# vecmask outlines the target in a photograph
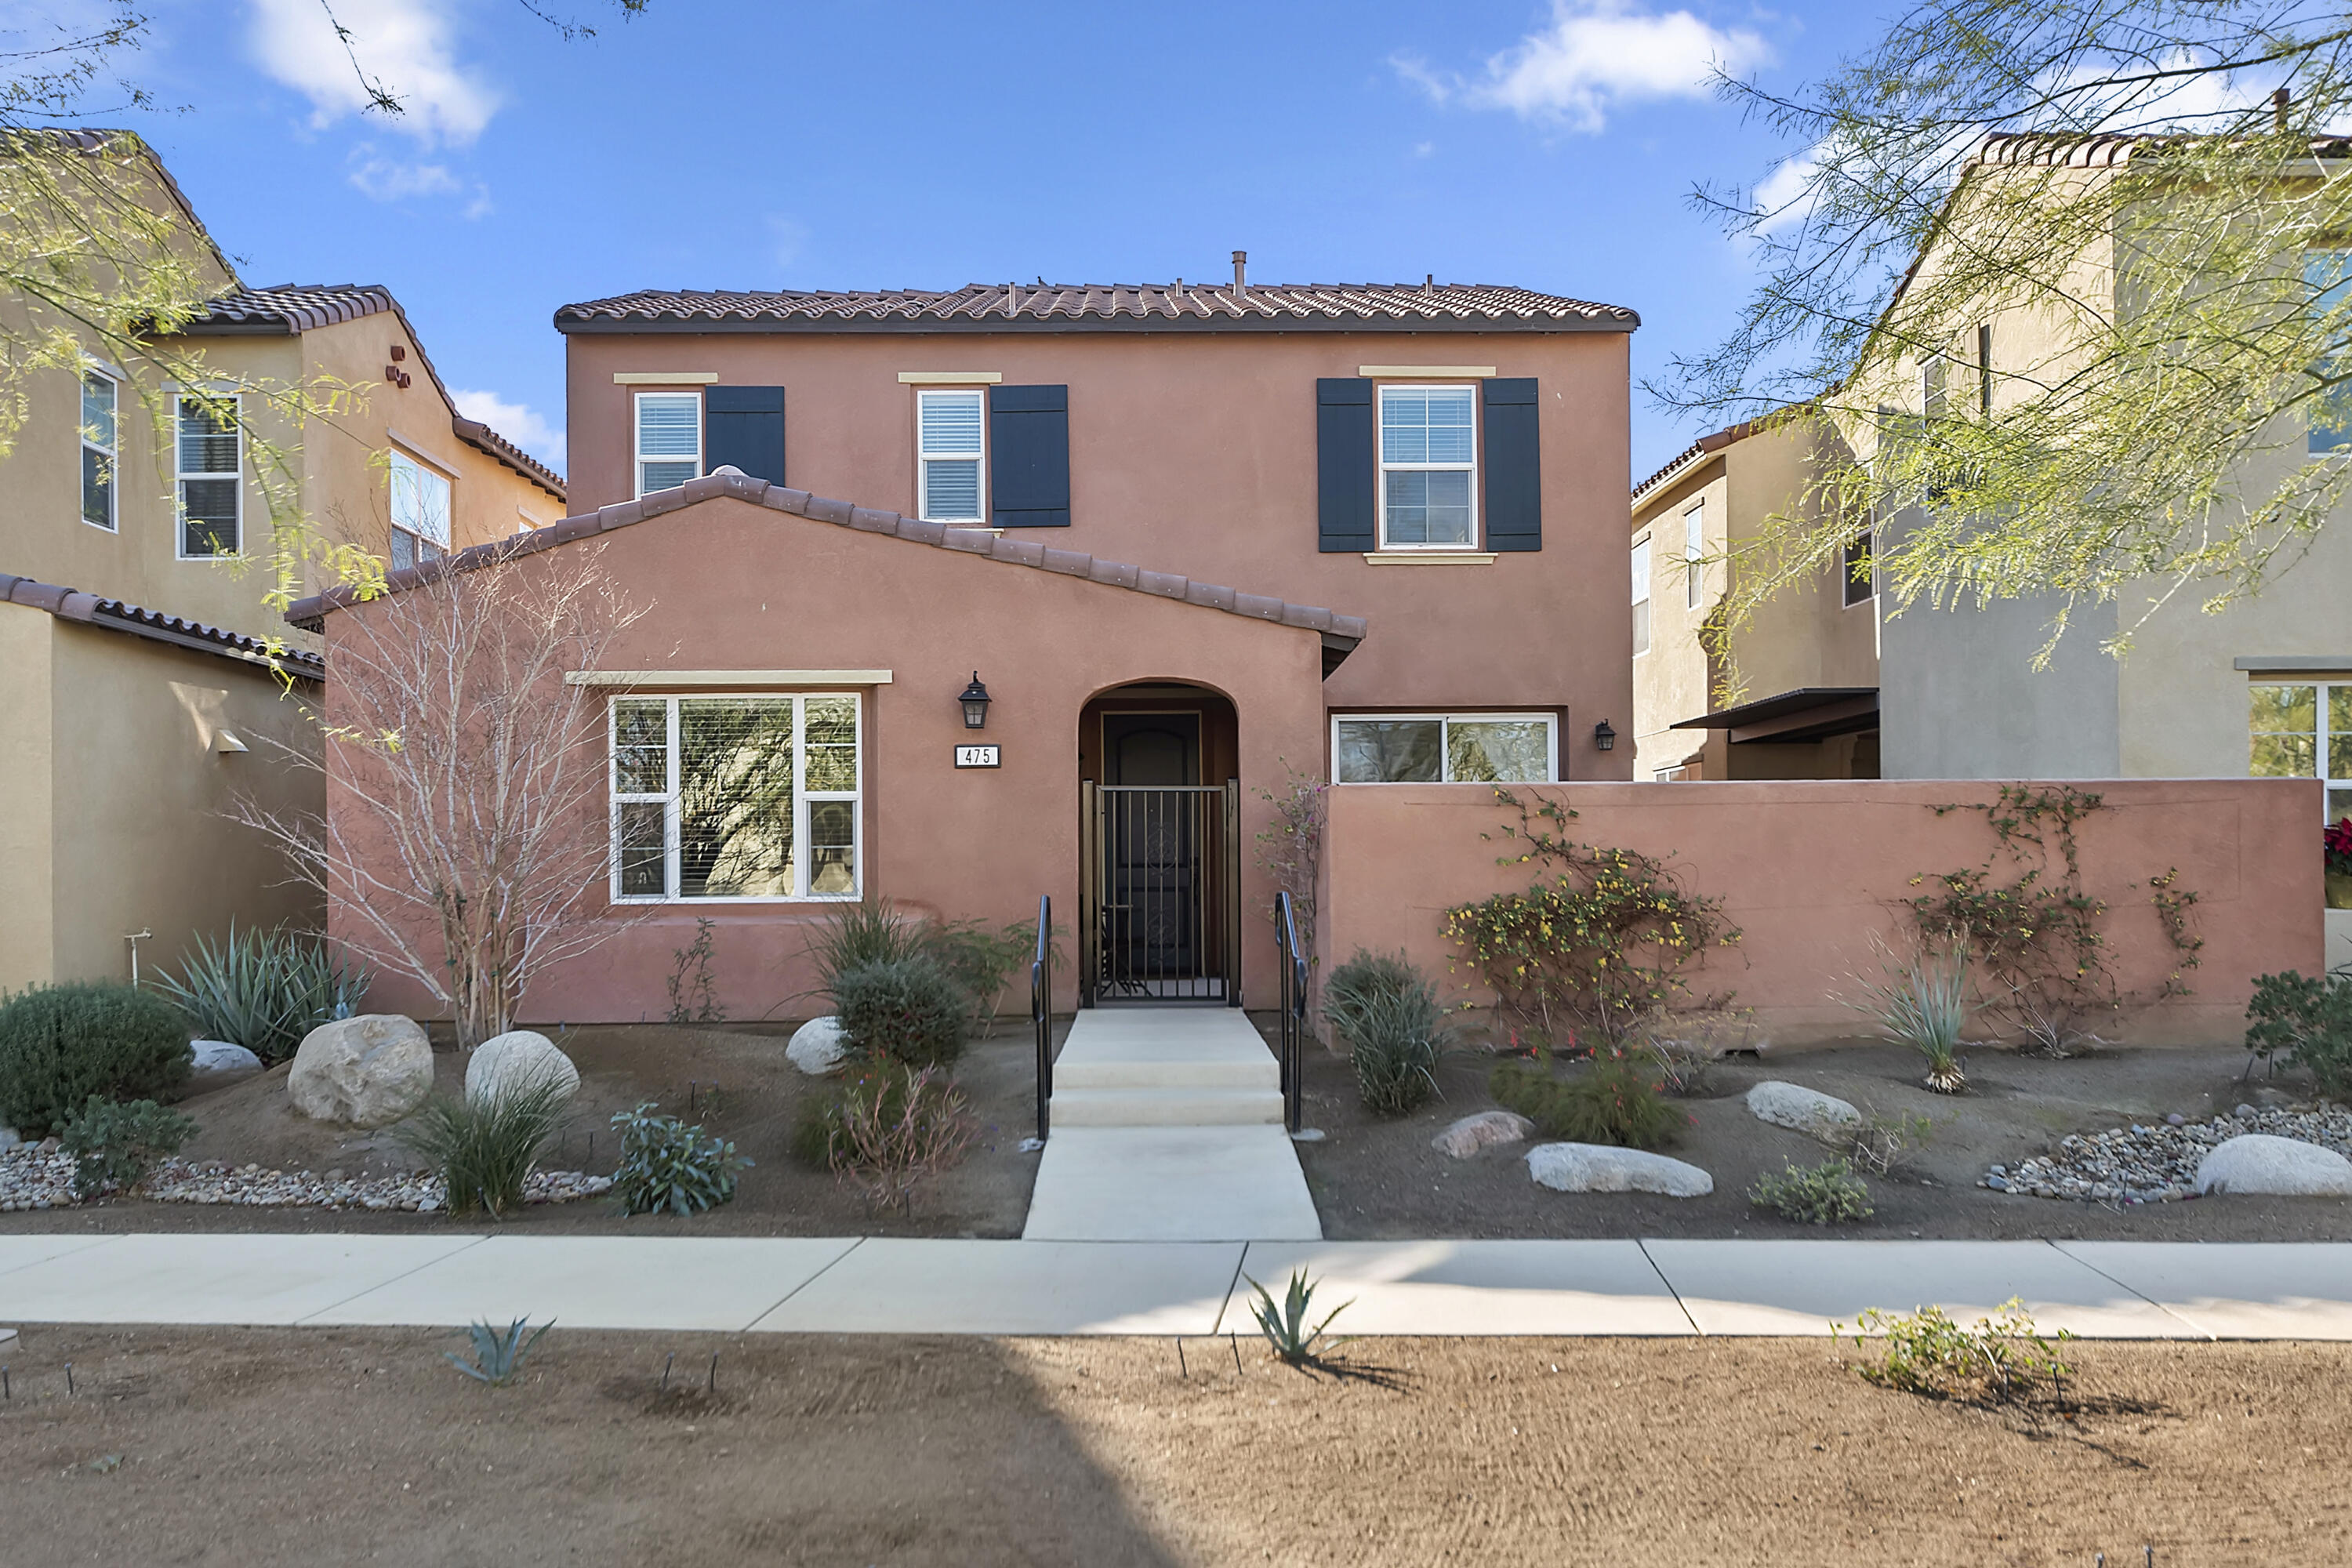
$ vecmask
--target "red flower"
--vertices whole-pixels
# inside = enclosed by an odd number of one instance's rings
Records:
[[[2352,875],[2352,816],[2324,830],[2324,846],[2327,868],[2330,871]]]

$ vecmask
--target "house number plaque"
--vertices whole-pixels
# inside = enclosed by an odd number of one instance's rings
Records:
[[[955,748],[954,763],[957,768],[996,768],[1001,766],[1001,747],[996,744],[977,744],[973,745],[960,745]]]

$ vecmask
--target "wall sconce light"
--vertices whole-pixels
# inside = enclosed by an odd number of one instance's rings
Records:
[[[1616,732],[1607,721],[1603,720],[1594,726],[1593,740],[1596,749],[1604,752],[1612,750],[1616,737]]]
[[[977,731],[984,728],[988,710],[992,698],[975,670],[970,683],[959,697],[965,728]]]

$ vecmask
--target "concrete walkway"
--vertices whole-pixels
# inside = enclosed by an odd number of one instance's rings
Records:
[[[453,1326],[525,1316],[576,1328],[730,1331],[1181,1335],[1250,1332],[1247,1278],[1278,1289],[1295,1267],[1319,1281],[1318,1310],[1353,1300],[1334,1331],[1384,1335],[1822,1335],[1871,1306],[1904,1310],[1931,1301],[1969,1319],[2020,1296],[2042,1327],[2095,1339],[2352,1339],[2352,1244],[1662,1240],[1104,1242],[851,1238],[534,1237],[446,1230],[414,1237],[286,1235],[0,1236],[0,1326],[38,1322],[173,1324]]]

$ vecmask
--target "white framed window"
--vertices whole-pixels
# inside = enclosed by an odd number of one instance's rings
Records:
[[[702,398],[698,392],[641,392],[635,395],[635,471],[637,497],[682,485],[701,474],[702,445]]]
[[[1650,650],[1650,611],[1652,564],[1651,537],[1645,533],[1633,543],[1631,554],[1631,586],[1633,630],[1633,654],[1638,657]]]
[[[985,391],[979,388],[920,390],[917,395],[919,510],[922,520],[958,523],[985,522]]]
[[[1556,716],[1545,713],[1335,714],[1332,733],[1335,778],[1340,784],[1554,782],[1559,778]]]
[[[183,392],[175,399],[175,480],[179,522],[178,555],[183,559],[230,558],[241,553],[241,521],[243,437],[240,403],[236,395]]]
[[[1948,411],[1948,362],[1942,354],[1929,354],[1919,362],[1922,394],[1922,413],[1927,419],[1944,418]]]
[[[118,440],[119,384],[113,377],[93,369],[82,371],[80,393],[80,515],[84,523],[110,531],[117,531],[116,483]]]
[[[615,902],[854,900],[861,894],[862,761],[859,698],[855,693],[616,697],[611,703],[611,896]]]
[[[1706,508],[1704,500],[1683,513],[1685,541],[1684,551],[1686,608],[1695,610],[1700,607],[1704,595],[1704,563],[1706,552]]]
[[[393,569],[403,569],[438,558],[449,549],[452,486],[449,478],[395,447],[389,456],[390,517],[390,563]]]
[[[1871,525],[1864,524],[1848,539],[1841,556],[1842,604],[1844,608],[1869,603],[1874,596],[1874,534]]]
[[[2342,310],[2352,289],[2352,250],[2306,250],[2304,259],[2304,279],[2310,291],[2309,311],[2321,319]],[[2308,415],[2307,450],[2310,454],[2336,454],[2352,450],[2352,384],[2339,383],[2324,390]],[[2313,368],[2324,377],[2343,373],[2343,360],[2332,356]]]
[[[2250,686],[2249,774],[2257,777],[2317,777],[2325,780],[2324,817],[2328,825],[2352,816],[2352,681],[2254,683]]]
[[[1476,538],[1476,388],[1471,385],[1383,385],[1379,388],[1381,519],[1380,550],[1474,549]]]

